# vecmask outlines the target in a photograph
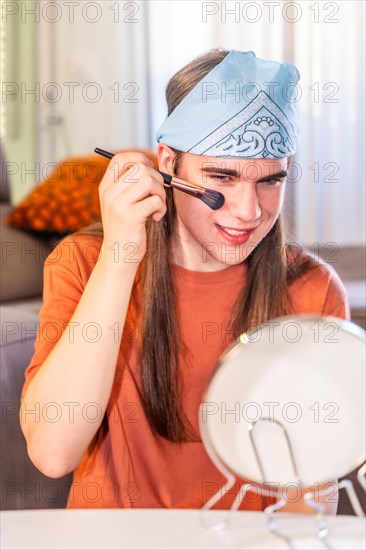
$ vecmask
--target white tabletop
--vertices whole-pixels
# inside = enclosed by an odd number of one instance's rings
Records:
[[[232,512],[228,526],[221,532],[208,529],[202,525],[203,513],[199,510],[169,510],[151,509],[123,510],[119,509],[40,510],[4,511],[0,514],[1,527],[0,550],[43,549],[51,550],[139,549],[237,549],[289,549],[285,541],[268,532],[265,514],[258,512]],[[326,521],[329,529],[328,548],[360,550],[366,548],[365,519],[348,516],[327,516]],[[314,516],[282,514],[277,526],[292,538],[294,549],[320,549],[327,548],[316,537],[315,520]],[[223,517],[221,512],[210,512],[209,520],[215,522]]]

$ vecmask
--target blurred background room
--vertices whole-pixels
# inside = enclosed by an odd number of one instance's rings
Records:
[[[361,1],[202,1],[198,0],[94,1],[2,0],[1,5],[1,233],[2,393],[2,400],[10,404],[2,430],[2,442],[6,439],[8,451],[1,459],[6,488],[2,508],[55,507],[63,505],[68,492],[53,479],[48,491],[24,498],[22,484],[29,476],[44,488],[46,481],[27,459],[24,442],[18,426],[17,401],[24,378],[24,370],[32,354],[38,313],[42,300],[42,264],[59,239],[98,216],[97,192],[105,162],[92,154],[96,146],[113,151],[138,149],[155,153],[155,132],[166,115],[165,88],[169,79],[177,70],[200,54],[212,48],[253,50],[258,58],[292,62],[299,70],[301,78],[297,86],[297,102],[300,118],[300,142],[288,176],[284,213],[289,237],[323,258],[339,273],[348,291],[353,322],[365,326],[365,2]]]

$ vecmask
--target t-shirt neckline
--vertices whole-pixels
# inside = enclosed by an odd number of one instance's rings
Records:
[[[225,269],[209,272],[191,270],[176,264],[172,264],[173,273],[179,280],[183,280],[190,283],[199,284],[215,284],[220,283],[233,282],[243,278],[247,271],[247,262],[243,262],[224,268]]]

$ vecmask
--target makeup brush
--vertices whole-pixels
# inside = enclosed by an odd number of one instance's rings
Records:
[[[191,184],[185,181],[165,173],[158,170],[158,171],[163,177],[165,187],[173,187],[181,191],[198,198],[214,210],[221,208],[224,203],[224,196],[219,192],[199,186],[195,184]],[[114,154],[99,148],[95,148],[94,152],[109,159],[113,159]]]

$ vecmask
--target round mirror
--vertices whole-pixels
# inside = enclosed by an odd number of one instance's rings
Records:
[[[241,335],[240,341],[232,345],[222,357],[205,393],[200,409],[200,427],[202,438],[211,457],[216,456],[233,474],[250,481],[262,484],[276,484],[281,487],[294,482],[303,487],[309,487],[339,478],[362,464],[365,459],[365,387],[365,331],[355,323],[332,317],[307,316],[284,317],[268,322],[254,332]]]

